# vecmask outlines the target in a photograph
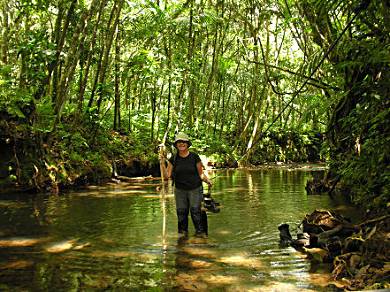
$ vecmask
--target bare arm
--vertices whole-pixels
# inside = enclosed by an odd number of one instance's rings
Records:
[[[202,181],[207,183],[210,188],[212,186],[212,182],[211,181],[204,172],[203,169],[203,165],[201,161],[200,161],[196,164],[198,172],[198,173]]]
[[[172,166],[171,162],[168,161],[167,174],[167,179],[172,179],[172,178],[173,164]]]

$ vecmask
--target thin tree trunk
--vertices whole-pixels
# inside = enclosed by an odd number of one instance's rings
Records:
[[[123,2],[122,0],[116,0],[114,6],[111,16],[110,15],[109,28],[111,25],[111,19],[114,19],[114,22],[112,26],[108,31],[108,35],[106,41],[106,50],[105,50],[102,62],[102,68],[100,72],[99,81],[100,86],[99,87],[99,97],[97,103],[97,108],[98,112],[100,111],[101,103],[102,103],[104,94],[102,86],[104,86],[106,77],[106,73],[108,68],[109,60],[110,60],[109,56],[116,29],[118,25]]]
[[[172,61],[171,46],[170,37],[168,40],[168,45],[166,48],[166,52],[168,63],[168,69],[169,73],[168,86],[167,106],[167,120],[163,138],[163,145],[167,139],[170,128],[171,122],[171,98],[172,78],[172,72],[171,74],[172,68]]]
[[[115,73],[114,71],[115,77],[115,96],[114,117],[114,122],[113,129],[116,131],[120,130],[121,126],[120,102],[120,36],[118,28],[116,33],[115,54]]]
[[[63,13],[62,12],[63,10],[61,4],[60,5],[56,25],[55,31],[56,41],[57,46],[55,59],[48,64],[48,72],[46,76],[40,85],[35,93],[35,98],[40,99],[47,90],[48,85],[50,84],[51,78],[53,72],[57,72],[61,54],[63,49],[70,21],[74,13],[75,8],[78,0],[72,0],[65,19],[64,25],[61,27]],[[52,93],[53,101],[57,100],[56,99],[56,94],[55,90],[57,87],[57,82],[58,78],[57,76],[53,82],[52,88],[54,92]]]
[[[2,15],[1,19],[3,20],[2,23],[2,33],[1,54],[1,60],[3,64],[8,64],[8,37],[10,29],[9,26],[9,16],[8,18],[9,9],[8,2],[4,1],[2,6],[1,9]]]
[[[100,4],[99,9],[97,13],[97,19],[95,24],[91,23],[90,25],[93,25],[93,30],[92,37],[88,44],[87,48],[86,48],[88,55],[84,71],[82,71],[83,78],[81,80],[78,97],[78,113],[79,115],[82,111],[84,99],[84,95],[89,77],[89,71],[91,67],[92,58],[94,54],[93,55],[92,49],[95,45],[95,44],[98,28],[99,27],[102,13],[107,1],[107,0],[103,1],[101,1]]]
[[[189,23],[188,38],[188,42],[187,63],[192,64],[193,53],[194,49],[195,41],[195,35],[193,32],[193,16],[194,12],[193,1],[190,1],[190,18]],[[195,109],[194,111],[196,97],[194,96],[195,88],[195,83],[192,77],[189,83],[188,98],[189,107],[188,105],[188,116],[187,120],[189,124],[193,124],[194,120],[194,115]],[[192,65],[189,70],[191,71],[193,70]],[[189,74],[190,77],[193,74]]]
[[[71,42],[73,45],[67,55],[65,62],[64,68],[62,72],[61,77],[57,85],[56,93],[57,92],[55,103],[55,107],[54,109],[58,119],[60,119],[62,109],[67,99],[67,94],[70,84],[73,80],[74,76],[74,71],[76,66],[79,61],[82,45],[84,41],[86,34],[85,27],[91,12],[84,12],[79,20],[79,24],[74,33]],[[93,10],[92,6],[90,10]]]
[[[221,80],[219,82],[218,98],[216,102],[216,107],[215,105],[216,111],[215,110],[214,121],[213,134],[214,138],[216,136],[217,124],[218,124],[219,112],[224,110],[223,108],[221,109],[219,105],[220,105],[221,99],[223,100],[224,99],[223,94],[224,94],[222,89],[223,87],[223,80],[221,76]]]

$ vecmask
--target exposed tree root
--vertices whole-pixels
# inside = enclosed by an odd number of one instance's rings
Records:
[[[302,223],[303,234],[297,234],[297,239],[294,239],[289,235],[288,224],[282,224],[279,226],[281,243],[293,246],[298,250],[308,255],[308,258],[317,262],[331,262],[333,265],[332,277],[336,280],[342,280],[345,289],[350,290],[375,289],[390,289],[390,216],[386,215],[364,221],[358,225],[354,225],[342,216],[332,211],[324,210],[315,210],[313,213],[306,215]]]

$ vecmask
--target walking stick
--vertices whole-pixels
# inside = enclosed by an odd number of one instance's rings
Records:
[[[162,237],[162,247],[164,251],[167,249],[166,236],[166,204],[165,200],[166,194],[166,189],[164,176],[165,168],[165,145],[160,143],[159,148],[159,160],[160,164],[161,180],[161,187],[162,207],[163,216]]]
[[[159,160],[161,177],[161,181],[162,187],[161,186],[162,196],[164,200],[166,191],[164,175],[165,171],[165,155],[166,153],[165,146],[164,144],[160,144],[159,147]]]

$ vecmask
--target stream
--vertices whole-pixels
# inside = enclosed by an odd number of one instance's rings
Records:
[[[213,178],[212,197],[221,204],[219,213],[208,212],[209,234],[208,238],[193,237],[194,229],[190,221],[190,237],[186,240],[178,239],[174,197],[172,193],[172,186],[168,185],[164,193],[158,190],[159,180],[135,180],[130,182],[110,183],[57,195],[1,194],[0,199],[0,291],[333,291],[327,286],[330,280],[329,265],[312,265],[303,254],[290,247],[280,247],[278,225],[282,223],[290,223],[290,231],[294,238],[304,216],[316,209],[335,209],[347,215],[354,214],[352,208],[325,195],[307,196],[305,189],[306,181],[314,175],[321,175],[321,168],[307,165],[296,169],[246,169],[216,170],[208,173]]]

